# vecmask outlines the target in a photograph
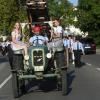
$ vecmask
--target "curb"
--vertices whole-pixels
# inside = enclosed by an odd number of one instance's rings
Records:
[[[100,49],[96,49],[96,52],[99,53],[100,53]]]

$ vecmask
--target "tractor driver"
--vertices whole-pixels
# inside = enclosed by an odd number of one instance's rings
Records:
[[[32,33],[34,34],[33,37],[32,36],[29,40],[29,42],[35,46],[38,45],[43,45],[47,44],[48,40],[48,38],[41,35],[41,27],[39,26],[34,26],[32,29]]]

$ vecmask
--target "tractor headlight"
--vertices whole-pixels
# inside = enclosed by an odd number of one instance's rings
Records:
[[[46,57],[47,55],[47,58],[51,58],[52,57],[51,53],[47,53]]]

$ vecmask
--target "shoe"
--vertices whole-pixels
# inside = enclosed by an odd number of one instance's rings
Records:
[[[75,63],[73,60],[72,64],[74,65]]]
[[[25,55],[24,58],[25,60],[29,60],[29,55]]]
[[[26,61],[26,65],[29,65],[29,63],[30,62]]]

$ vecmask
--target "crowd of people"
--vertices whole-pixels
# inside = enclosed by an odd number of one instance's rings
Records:
[[[78,36],[73,36],[69,35],[68,37],[64,39],[64,43],[65,49],[66,47],[68,51],[68,55],[69,59],[68,58],[69,62],[72,62],[72,64],[75,64],[75,67],[80,67],[81,65],[81,55],[83,54],[84,55],[85,54],[84,51],[82,43],[78,40],[80,40],[80,37]]]
[[[21,41],[22,35],[21,26],[19,22],[16,22],[12,30],[11,35],[11,41],[9,43],[7,42],[3,42],[0,46],[0,51],[2,51],[7,50],[3,48],[5,48],[9,45],[8,44],[11,44],[13,50],[16,50],[23,49],[23,53],[24,59],[28,60],[29,58],[28,53],[28,49],[29,45],[47,45],[49,50],[53,48],[51,47],[57,47],[58,52],[60,49],[60,51],[64,50],[68,50],[67,55],[69,57],[65,58],[69,61],[67,62],[71,62],[76,65],[75,66],[75,67],[79,67],[80,65],[81,56],[82,52],[84,55],[84,50],[81,42],[79,42],[79,37],[77,36],[64,34],[64,30],[60,24],[59,20],[54,20],[53,23],[53,28],[49,29],[49,35],[50,33],[49,37],[50,36],[49,38],[48,35],[44,35],[43,32],[41,35],[42,28],[40,26],[36,26],[32,27],[32,32],[33,36],[31,37],[30,38],[28,43],[25,43]]]

